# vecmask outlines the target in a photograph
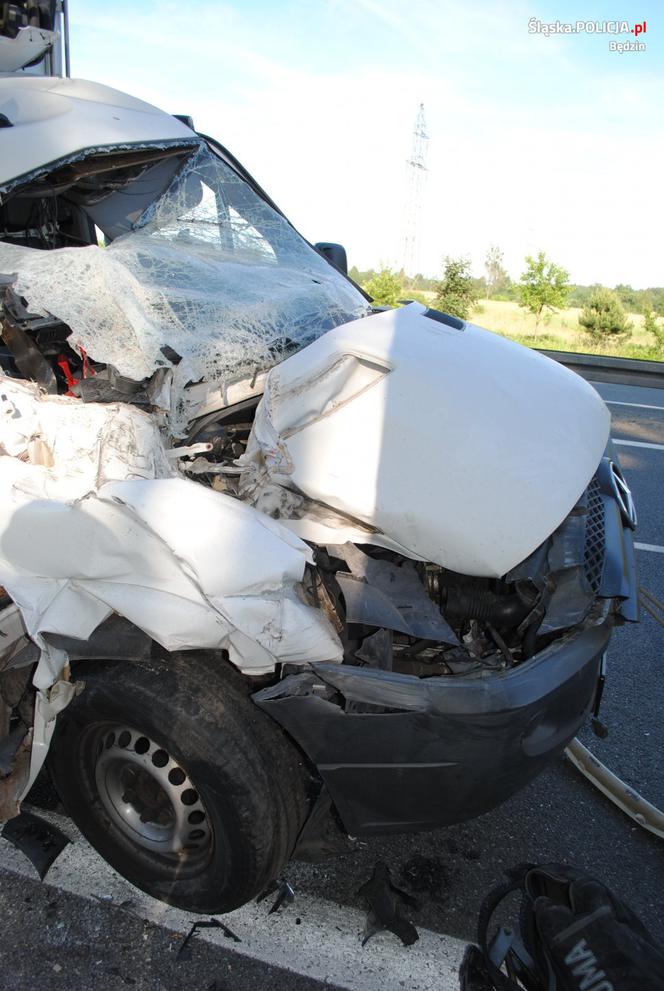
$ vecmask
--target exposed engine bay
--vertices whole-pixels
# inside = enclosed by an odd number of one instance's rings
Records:
[[[466,675],[509,668],[529,658],[566,630],[584,621],[600,589],[604,563],[604,512],[601,483],[596,475],[566,520],[525,562],[500,579],[480,578],[456,573],[432,563],[414,561],[392,550],[371,545],[368,534],[366,544],[329,544],[314,550],[315,568],[309,568],[305,582],[309,597],[327,613],[343,640],[345,663],[404,672],[422,677]],[[181,461],[183,472],[221,491],[243,499],[244,493],[238,461],[245,454],[257,402],[249,399],[241,409],[214,413],[192,429],[188,442],[210,444],[210,450]],[[308,501],[293,492],[291,500],[282,498],[277,501],[262,493],[257,506],[275,517],[296,515]]]

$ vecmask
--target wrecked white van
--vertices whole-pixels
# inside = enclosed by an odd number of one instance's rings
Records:
[[[84,834],[118,871],[156,897],[194,911],[226,911],[257,895],[293,855],[311,856],[336,846],[338,836],[426,829],[479,815],[525,785],[566,745],[600,699],[605,652],[614,624],[637,618],[633,544],[634,506],[610,444],[608,410],[591,386],[555,362],[477,327],[415,303],[380,313],[344,273],[341,249],[307,244],[232,155],[176,118],[119,92],[89,82],[53,77],[0,77],[0,581],[6,594],[0,620],[0,807],[3,819],[15,815],[45,759],[65,806]]]

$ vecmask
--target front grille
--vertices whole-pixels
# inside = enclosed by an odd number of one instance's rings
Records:
[[[587,510],[584,555],[584,565],[586,578],[593,592],[597,594],[600,588],[604,566],[605,550],[604,507],[599,483],[597,478],[593,478],[587,489]]]

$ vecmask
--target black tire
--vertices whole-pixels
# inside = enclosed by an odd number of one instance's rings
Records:
[[[252,703],[245,680],[219,658],[190,652],[149,661],[89,662],[76,666],[75,677],[85,682],[85,688],[59,716],[49,755],[50,770],[65,808],[85,837],[120,874],[155,898],[196,913],[228,912],[257,896],[286,865],[306,815],[305,772],[298,751],[275,723]],[[205,809],[187,820],[204,816],[203,829],[191,830],[197,841],[173,854],[144,848],[124,821],[109,814],[109,795],[121,794],[115,805],[130,809],[139,831],[167,829],[157,824],[184,814],[177,802],[191,796],[193,787],[198,797],[197,809]],[[177,794],[168,784],[162,794],[152,785],[150,760],[162,767],[166,751],[168,781],[187,775],[186,791]],[[154,798],[161,812],[147,811],[142,797]],[[129,727],[129,744],[124,732],[115,736],[119,727]],[[132,787],[128,806],[125,788],[128,779]],[[144,765],[137,773],[132,762],[141,759]],[[135,757],[145,751],[146,739],[149,744],[146,758]],[[119,793],[109,786],[119,778]],[[142,817],[136,820],[136,805]]]

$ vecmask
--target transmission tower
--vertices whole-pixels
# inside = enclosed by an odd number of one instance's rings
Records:
[[[428,137],[425,124],[424,105],[420,103],[415,123],[411,153],[407,163],[406,197],[403,224],[402,268],[407,275],[415,275],[418,263],[418,235],[423,193],[427,170],[426,161]]]

